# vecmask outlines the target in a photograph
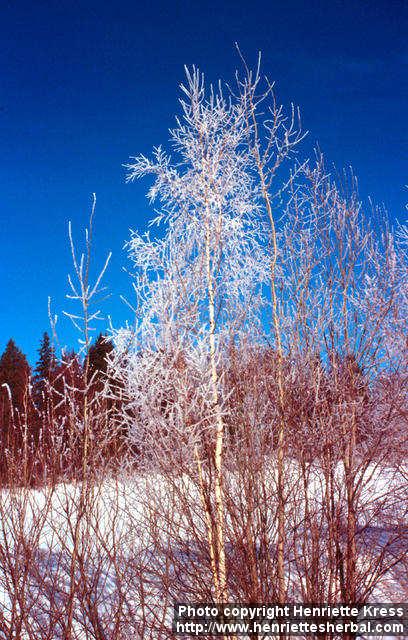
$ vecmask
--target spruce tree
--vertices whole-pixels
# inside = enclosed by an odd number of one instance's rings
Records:
[[[0,447],[2,459],[0,469],[1,474],[5,473],[4,460],[4,451],[18,451],[21,446],[21,429],[12,428],[21,425],[21,421],[28,413],[30,408],[29,393],[30,367],[25,356],[12,339],[10,339],[0,359]]]
[[[56,369],[56,362],[54,350],[49,336],[47,332],[44,332],[38,352],[39,357],[34,370],[33,383],[33,388],[34,398],[38,408],[42,409],[45,403],[47,388],[47,383],[53,379]]]
[[[104,334],[100,334],[94,344],[89,348],[88,357],[87,355],[89,366],[89,376],[99,379],[107,372],[107,358],[113,347],[111,342]]]
[[[6,385],[10,391],[13,407],[21,412],[24,407],[30,375],[30,367],[25,355],[17,346],[13,339],[10,339],[3,354],[0,359],[0,386],[5,394],[5,389],[2,385]]]

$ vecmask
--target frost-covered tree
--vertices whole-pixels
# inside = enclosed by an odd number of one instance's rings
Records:
[[[127,246],[134,268],[135,326],[114,331],[114,349],[110,357],[127,431],[131,434],[141,469],[161,474],[170,484],[168,505],[177,497],[183,516],[166,511],[165,500],[155,503],[164,523],[169,523],[173,562],[178,562],[176,548],[181,542],[174,518],[186,518],[192,532],[198,519],[206,536],[213,597],[224,601],[242,583],[249,599],[271,598],[283,602],[298,588],[291,584],[290,558],[295,556],[301,572],[306,571],[296,548],[300,540],[316,567],[328,560],[327,588],[317,577],[306,584],[309,597],[321,591],[328,602],[335,592],[350,601],[358,595],[357,540],[359,502],[373,462],[385,455],[379,436],[379,415],[385,416],[383,371],[394,369],[394,396],[399,407],[383,427],[390,434],[401,414],[401,364],[406,356],[404,229],[397,242],[392,231],[371,223],[359,200],[353,176],[344,188],[329,174],[319,154],[316,162],[289,162],[289,175],[279,171],[293,156],[303,136],[295,108],[287,116],[274,97],[272,83],[262,85],[259,67],[253,73],[244,63],[244,76],[233,90],[206,88],[202,75],[193,68],[183,86],[182,112],[170,134],[171,151],[155,147],[151,159],[140,155],[127,164],[129,182],[148,175],[154,179],[148,194],[155,206],[154,233],[133,233]],[[301,494],[307,503],[314,461],[318,460],[327,502],[318,513],[331,533],[322,561],[321,548],[308,538],[305,522],[315,523],[316,511],[296,501]],[[226,555],[242,552],[249,579],[233,571]],[[375,393],[381,393],[381,403],[375,408]],[[335,484],[340,471],[344,483]]]
[[[250,157],[246,151],[248,122],[241,101],[225,97],[222,90],[206,89],[202,75],[195,69],[187,72],[187,83],[183,85],[182,116],[171,133],[174,160],[159,147],[154,150],[153,159],[137,156],[128,167],[128,180],[151,174],[155,182],[149,192],[150,200],[160,202],[159,212],[154,222],[164,229],[155,239],[133,232],[128,251],[136,269],[137,321],[133,334],[122,331],[116,335],[117,352],[123,351],[125,366],[123,372],[134,405],[149,430],[151,422],[151,408],[145,398],[160,398],[170,361],[175,372],[180,359],[186,359],[190,370],[195,372],[197,386],[206,407],[190,424],[190,429],[201,424],[204,416],[213,434],[215,529],[210,535],[215,591],[220,600],[226,598],[226,575],[223,533],[222,460],[224,433],[223,406],[219,365],[223,349],[228,342],[238,340],[243,333],[255,333],[259,329],[264,287],[267,276],[266,247],[258,214],[259,190],[253,178]],[[180,415],[179,427],[187,436],[188,424]],[[199,465],[200,443],[197,439],[194,444],[195,458]],[[180,399],[180,388],[175,392]]]
[[[166,441],[167,451],[180,446],[186,464],[196,466],[207,521],[207,530],[215,594],[221,601],[227,597],[224,539],[223,476],[223,453],[225,445],[225,391],[223,387],[223,363],[228,346],[250,339],[254,344],[263,336],[264,309],[272,303],[275,347],[282,361],[276,290],[277,251],[272,179],[301,138],[292,118],[287,121],[282,108],[274,101],[269,83],[261,99],[256,95],[260,84],[259,71],[238,84],[237,94],[221,87],[206,87],[202,73],[187,70],[181,103],[182,113],[171,133],[172,156],[160,147],[154,149],[153,157],[138,156],[127,165],[129,181],[148,175],[155,179],[148,193],[150,201],[159,205],[153,222],[159,228],[155,237],[134,232],[127,246],[135,268],[136,324],[134,329],[116,331],[114,367],[128,395],[134,439],[142,449],[149,442]],[[211,478],[213,504],[204,498],[203,459],[215,468]],[[256,109],[262,101],[268,114],[258,123]],[[283,449],[283,431],[281,427],[280,446],[281,458]],[[283,555],[283,536],[279,547]],[[281,599],[284,599],[281,575]],[[283,504],[280,511],[283,524]],[[148,459],[155,460],[154,452]]]

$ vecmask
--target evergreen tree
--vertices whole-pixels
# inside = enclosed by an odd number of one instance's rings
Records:
[[[10,339],[3,354],[0,359],[0,385],[4,394],[6,390],[2,385],[7,385],[10,391],[13,407],[21,412],[24,408],[30,375],[30,367],[25,356],[12,339]]]
[[[100,334],[94,344],[90,346],[87,358],[88,358],[88,372],[89,378],[93,378],[96,383],[103,377],[107,370],[107,357],[114,347],[106,335]]]
[[[79,404],[79,399],[84,390],[83,369],[78,355],[72,349],[71,351],[62,353],[61,361],[55,368],[53,387],[55,391],[57,402],[59,406],[57,413],[60,416],[64,416],[68,410],[68,404],[76,405]]]
[[[18,451],[21,444],[21,429],[12,428],[19,426],[31,407],[29,401],[29,390],[30,368],[25,356],[12,339],[10,339],[0,359],[0,439],[1,461],[0,472],[2,476],[5,471],[4,462],[4,451],[14,452]]]
[[[44,407],[47,389],[46,388],[47,382],[53,380],[56,370],[56,362],[54,350],[49,336],[47,332],[44,332],[38,352],[39,357],[34,370],[33,383],[33,391],[35,401],[39,409],[45,408]]]

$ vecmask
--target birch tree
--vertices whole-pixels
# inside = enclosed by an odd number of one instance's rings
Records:
[[[143,415],[146,395],[140,395],[140,382],[146,371],[152,372],[161,387],[165,360],[172,358],[173,366],[180,356],[189,360],[191,369],[195,370],[206,406],[205,422],[210,429],[213,448],[211,456],[214,467],[213,490],[213,506],[203,504],[207,514],[207,530],[216,598],[221,601],[227,599],[227,582],[224,531],[223,479],[223,452],[225,444],[224,404],[220,366],[223,348],[231,341],[239,340],[244,333],[255,335],[260,329],[260,315],[264,300],[264,290],[267,274],[267,254],[259,216],[259,187],[254,179],[247,147],[247,116],[243,102],[225,96],[221,87],[206,89],[203,76],[194,69],[186,72],[186,82],[183,86],[182,115],[171,132],[174,160],[159,147],[154,150],[152,159],[138,156],[128,165],[128,181],[151,174],[155,180],[149,192],[150,201],[160,201],[160,211],[153,222],[165,229],[154,239],[134,233],[129,243],[129,251],[136,269],[137,321],[129,352],[129,333],[121,331],[116,337],[116,342],[125,354],[127,385],[131,384],[134,401]],[[202,442],[195,431],[193,444],[194,458],[204,501]],[[187,431],[186,416],[181,415],[184,437]],[[195,427],[204,420],[201,414],[194,422]],[[149,423],[149,409],[144,419]]]

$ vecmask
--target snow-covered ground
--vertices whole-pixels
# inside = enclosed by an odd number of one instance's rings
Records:
[[[72,637],[78,640],[150,637],[162,637],[163,626],[169,622],[179,567],[174,567],[175,552],[169,548],[177,544],[182,553],[190,545],[190,529],[194,529],[194,539],[206,540],[205,520],[202,516],[199,490],[186,476],[168,481],[162,477],[133,474],[116,479],[108,479],[92,487],[64,483],[43,489],[18,489],[0,492],[1,523],[0,528],[0,638],[66,638],[68,611],[72,608]],[[368,574],[375,554],[382,555],[388,568],[378,579],[371,592],[370,601],[406,601],[408,592],[407,563],[402,560],[408,544],[408,503],[407,468],[397,470],[370,466],[364,472],[357,516],[357,531],[364,543],[359,554],[359,571],[363,573],[366,565]],[[300,522],[304,505],[300,468],[295,462],[289,462],[286,469],[288,496],[287,510],[293,520]],[[308,498],[315,505],[321,505],[325,494],[324,474],[316,467],[308,479]],[[334,478],[339,497],[344,491],[343,472],[339,466]],[[181,495],[192,505],[191,514],[176,511]],[[227,479],[228,491],[239,493],[239,479],[231,474]],[[272,466],[267,473],[272,495],[276,477]],[[230,516],[227,509],[227,530],[231,531]],[[233,539],[229,534],[228,544],[233,547]],[[270,544],[274,544],[272,529]],[[291,499],[296,508],[291,510]],[[192,554],[187,561],[194,562]]]

